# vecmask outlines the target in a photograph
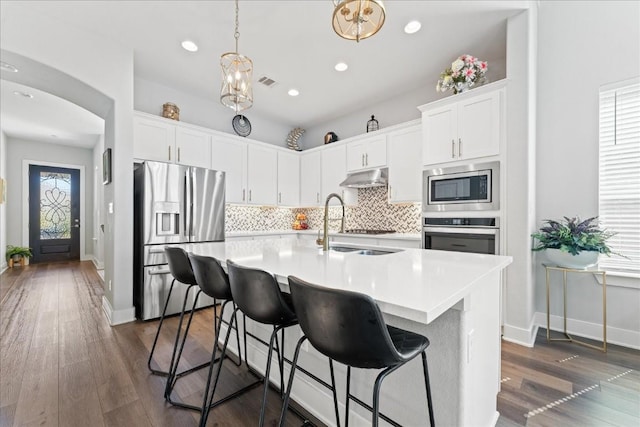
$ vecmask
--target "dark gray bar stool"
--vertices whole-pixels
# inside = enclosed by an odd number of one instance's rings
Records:
[[[292,300],[304,335],[297,344],[280,421],[280,427],[284,424],[297,361],[302,343],[307,339],[321,353],[329,357],[337,425],[340,426],[337,398],[332,360],[337,361],[347,366],[346,426],[348,427],[349,403],[352,399],[363,406],[369,407],[350,393],[350,375],[351,367],[371,369],[384,369],[376,378],[373,394],[372,424],[378,427],[379,409],[379,394],[382,381],[389,374],[420,354],[422,357],[430,425],[435,427],[426,355],[426,349],[429,345],[429,340],[422,335],[386,325],[379,308],[374,300],[365,294],[323,287],[311,284],[293,276],[288,277]]]
[[[180,407],[200,411],[202,415],[205,410],[209,390],[209,386],[214,364],[220,360],[216,358],[216,349],[218,345],[218,340],[224,312],[228,303],[232,303],[234,309],[229,283],[228,275],[222,268],[218,260],[212,257],[200,256],[193,254],[187,254],[197,284],[199,288],[194,301],[194,307],[201,293],[202,293],[214,299],[214,306],[217,306],[219,300],[223,300],[219,317],[214,311],[214,342],[209,371],[209,379],[207,382],[202,406],[196,406],[174,401],[171,398],[171,393],[178,378],[174,378],[166,397],[167,401],[173,405]],[[242,356],[240,342],[239,332],[236,326],[236,336],[239,354],[239,361],[235,364],[239,367],[242,363]],[[185,341],[183,340],[177,355],[173,370],[175,370],[180,360],[184,346]],[[213,404],[214,406],[235,396],[240,393],[237,392],[232,395]],[[245,333],[245,354],[246,352],[246,331]],[[193,309],[189,320],[189,324],[193,315]],[[253,387],[261,382],[258,382],[251,385]]]
[[[165,252],[167,259],[170,272],[174,278],[171,284],[157,330],[147,364],[150,371],[154,374],[168,377],[165,392],[165,398],[170,392],[174,379],[185,375],[208,366],[209,362],[187,369],[177,374],[176,354],[179,345],[184,317],[189,294],[192,288],[197,287],[197,283],[194,276],[187,254],[182,248],[174,247],[165,247]],[[152,368],[151,364],[165,316],[171,294],[176,281],[188,287],[185,294],[172,353],[172,356],[168,371]],[[184,332],[182,342],[182,348],[187,337],[192,317],[191,315]],[[191,313],[193,313],[197,299],[194,302]]]
[[[257,322],[273,326],[273,331],[270,338],[266,370],[264,378],[264,389],[259,422],[259,426],[263,425],[264,421],[270,370],[274,346],[274,340],[279,363],[281,384],[282,390],[284,383],[284,356],[279,349],[284,349],[284,328],[297,324],[297,318],[290,302],[288,294],[284,294],[280,291],[278,283],[272,275],[264,271],[240,266],[227,259],[227,267],[233,300],[237,307],[234,311],[230,324],[236,322],[236,314],[238,310],[251,319]],[[213,399],[220,373],[222,363],[218,363],[211,395],[209,401]],[[231,330],[230,325],[225,339],[221,357],[224,358]],[[281,331],[282,346],[278,343],[277,334]],[[202,427],[206,424],[206,414],[201,420]]]

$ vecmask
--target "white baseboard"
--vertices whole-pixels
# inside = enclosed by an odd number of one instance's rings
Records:
[[[614,344],[634,349],[640,349],[640,331],[623,329],[607,326],[607,343]],[[577,336],[602,341],[603,330],[602,324],[587,322],[570,318],[567,318],[567,332]],[[563,331],[563,317],[554,315],[550,315],[550,329],[554,331]],[[546,313],[536,312],[534,318],[537,325],[546,329],[547,325],[546,317]]]
[[[92,257],[91,260],[98,271],[99,270],[103,270],[104,268],[104,263],[98,260],[94,257]]]
[[[535,315],[528,328],[522,328],[506,324],[503,325],[503,333],[502,338],[506,341],[512,342],[524,346],[529,347],[533,347],[535,343],[535,339],[537,334],[538,329],[538,325],[535,321]]]
[[[107,298],[103,296],[102,303],[102,307],[105,314],[106,315],[110,325],[113,326],[134,321],[135,321],[135,308],[133,307],[121,310],[113,310],[111,305]]]

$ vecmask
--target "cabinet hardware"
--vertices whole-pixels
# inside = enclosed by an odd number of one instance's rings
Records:
[[[368,153],[366,153],[365,156],[365,166],[368,166]]]
[[[455,142],[452,138],[451,151],[452,158],[455,158]]]
[[[177,161],[180,162],[180,157],[181,157],[180,155],[181,151],[179,146],[177,149]]]
[[[458,153],[459,157],[462,157],[462,143],[461,138],[459,138],[458,149]]]
[[[249,193],[249,201],[253,200],[252,199],[252,191],[250,188]]]
[[[388,187],[388,199],[391,200],[392,198],[392,188],[390,184]]]
[[[319,203],[320,202],[319,193],[317,193],[317,202]]]
[[[362,156],[361,164],[364,168],[365,164],[365,156],[363,153]]]
[[[168,146],[168,160],[171,161],[171,146]]]
[[[245,201],[246,190],[244,188],[242,191],[242,201]]]
[[[281,196],[281,192],[279,192],[278,195],[278,202],[280,203],[282,202],[281,198],[282,200]]]

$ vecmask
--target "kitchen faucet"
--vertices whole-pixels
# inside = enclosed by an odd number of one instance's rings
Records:
[[[329,219],[328,208],[330,199],[334,197],[338,199],[342,205],[342,209],[341,228],[340,232],[344,234],[345,214],[345,207],[344,202],[340,195],[336,193],[332,193],[327,196],[325,203],[324,220],[324,227],[323,231],[324,233],[322,241],[323,251],[327,251],[329,249],[328,238],[328,223]]]

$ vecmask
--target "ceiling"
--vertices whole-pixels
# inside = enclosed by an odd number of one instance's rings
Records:
[[[358,43],[340,38],[332,31],[331,20],[333,6],[331,0],[239,0],[239,52],[251,58],[254,65],[254,105],[250,112],[289,126],[313,127],[374,103],[424,87],[435,87],[439,73],[460,54],[469,53],[489,62],[490,74],[492,63],[504,67],[506,47],[506,19],[528,6],[523,1],[385,1],[387,20],[379,33]],[[212,1],[79,1],[19,2],[21,6],[106,37],[134,50],[135,76],[197,96],[217,102],[220,88],[220,54],[234,50],[234,3],[230,0]],[[18,136],[22,132],[36,133],[42,127],[42,138],[53,134],[66,135],[74,141],[73,132],[95,134],[82,125],[93,121],[87,117],[77,122],[72,115],[46,121],[47,113],[35,114],[26,107],[24,101],[30,101],[35,111],[53,108],[51,100],[40,94],[32,99],[10,99],[13,91],[2,83],[2,126],[8,135]],[[411,20],[420,20],[423,28],[414,35],[405,34],[403,28]],[[200,48],[195,54],[183,50],[179,44],[186,39],[193,40]],[[264,75],[278,82],[269,89],[256,82]],[[342,74],[334,70],[334,64],[345,61],[350,68]],[[301,94],[293,98],[286,93],[292,87]],[[39,126],[27,125],[35,121],[40,122]]]

